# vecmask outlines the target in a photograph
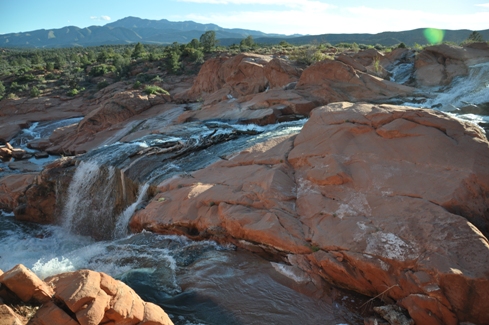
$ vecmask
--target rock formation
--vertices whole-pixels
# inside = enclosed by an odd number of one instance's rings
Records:
[[[222,241],[229,241],[256,251],[266,250],[284,258],[287,262],[313,272],[340,286],[372,296],[383,294],[407,309],[418,324],[457,324],[457,320],[478,323],[488,322],[486,314],[489,283],[487,276],[489,257],[487,206],[489,195],[489,144],[479,129],[434,111],[387,105],[337,103],[315,109],[298,137],[288,136],[267,141],[192,174],[192,178],[174,178],[159,185],[160,192],[145,209],[139,211],[130,222],[135,232],[143,229],[164,233],[182,233],[194,238],[212,238]]]
[[[375,50],[338,55],[335,60],[324,60],[302,70],[284,59],[252,54],[224,55],[207,60],[192,84],[183,77],[167,85],[172,95],[148,95],[121,82],[105,88],[90,99],[43,98],[17,101],[9,100],[0,110],[0,140],[7,141],[31,122],[84,115],[80,123],[56,129],[49,139],[32,140],[30,147],[53,153],[79,154],[118,141],[132,141],[146,135],[170,135],[178,129],[172,124],[219,119],[264,125],[310,115],[300,134],[283,136],[258,144],[185,177],[174,177],[158,185],[158,194],[132,218],[130,226],[135,231],[147,230],[158,233],[183,234],[194,239],[213,239],[234,244],[294,266],[342,287],[405,307],[416,324],[489,323],[489,241],[489,143],[479,127],[435,111],[376,103],[415,94],[415,89],[385,80],[394,61],[412,60],[413,51],[398,49],[385,55]],[[37,281],[30,275],[28,294],[16,293],[19,299],[34,300],[43,305],[29,324],[53,324],[47,320],[56,319],[61,324],[170,324],[155,305],[142,302],[132,290],[102,273],[82,270]],[[0,208],[14,210],[17,219],[46,223],[57,222],[77,166],[83,158],[64,158],[45,167],[41,172],[6,176],[0,179]],[[418,87],[445,85],[456,77],[466,74],[469,65],[489,60],[488,44],[475,44],[464,48],[444,45],[428,47],[416,56],[413,79]],[[112,194],[115,209],[107,215],[118,214],[136,197],[138,174],[150,173],[154,166],[183,152],[183,143],[176,143],[174,156],[168,147],[131,152],[131,165],[123,172],[117,169]],[[26,322],[10,306],[0,305],[0,314],[14,324]],[[96,223],[91,224],[84,232],[102,240],[107,231]],[[29,273],[19,267],[0,276],[0,283],[14,291],[7,282],[11,275]],[[1,156],[11,160],[13,148],[1,147]],[[99,179],[90,188],[103,188],[106,179]],[[104,178],[116,163],[102,167]]]
[[[130,287],[106,274],[87,270],[82,270],[56,275],[42,281],[31,271],[22,265],[17,265],[12,269],[0,275],[0,310],[0,324],[31,325],[50,325],[54,324],[75,325],[121,324],[136,325],[169,325],[173,323],[165,312],[158,306],[152,303],[143,301]],[[32,307],[33,312],[26,321],[25,316],[16,314],[9,305],[15,305],[19,304],[18,300]]]
[[[433,86],[448,85],[456,76],[464,76],[468,74],[468,66],[489,61],[489,47],[487,43],[475,43],[462,47],[445,45],[445,44],[426,47],[423,51],[418,54],[415,61],[415,76],[418,86]]]

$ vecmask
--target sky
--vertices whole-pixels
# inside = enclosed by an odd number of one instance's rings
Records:
[[[155,20],[166,19],[172,21],[185,21],[190,20],[201,23],[213,23],[226,28],[240,28],[256,30],[268,33],[288,34],[365,33],[377,33],[385,31],[400,31],[423,28],[484,30],[489,28],[489,0],[408,0],[402,1],[372,0],[368,1],[352,0],[303,0],[157,0],[77,0],[0,0],[0,34],[24,32],[40,29],[53,29],[68,26],[76,26],[82,28],[94,25],[103,25],[130,16]]]

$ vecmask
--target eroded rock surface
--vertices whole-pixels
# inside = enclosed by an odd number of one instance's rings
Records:
[[[463,47],[446,45],[445,44],[427,47],[417,55],[415,62],[415,76],[418,86],[433,86],[448,85],[455,77],[468,75],[468,67],[472,65],[489,61],[489,46],[485,43],[474,43]]]
[[[87,270],[82,270],[56,275],[42,281],[31,271],[22,265],[18,265],[0,276],[0,284],[4,285],[19,298],[26,303],[38,304],[42,303],[41,307],[29,321],[30,325],[58,324],[67,325],[88,325],[111,324],[144,325],[169,325],[173,323],[165,312],[158,306],[152,303],[143,301],[130,287],[106,274]],[[0,322],[9,320],[5,324],[25,324],[21,317],[15,314],[8,305],[0,304]],[[3,303],[9,304],[7,295],[5,295]]]
[[[159,185],[160,192],[145,209],[139,211],[130,222],[134,230],[146,229],[158,232],[184,233],[195,238],[213,238],[223,241],[229,241],[256,251],[263,249],[286,258],[288,262],[315,273],[340,286],[372,296],[380,294],[398,302],[421,324],[456,324],[458,320],[479,323],[489,322],[487,317],[489,280],[488,276],[489,254],[487,209],[489,197],[489,143],[478,128],[434,111],[387,105],[337,103],[315,109],[300,134],[270,140],[192,174],[193,178],[174,178]]]

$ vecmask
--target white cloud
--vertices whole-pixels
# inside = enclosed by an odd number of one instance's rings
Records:
[[[489,3],[484,3],[486,4],[476,4],[476,6],[482,7],[489,8]]]
[[[252,25],[254,29],[269,33],[292,34],[304,34],[349,33],[377,33],[385,31],[402,31],[430,27],[442,29],[461,29],[480,30],[487,29],[487,21],[489,21],[489,12],[484,11],[472,14],[441,14],[419,10],[376,9],[363,6],[359,7],[342,8],[330,6],[321,10],[313,7],[303,6],[296,8],[291,5],[292,1],[282,0],[282,4],[291,4],[283,10],[255,11],[239,11],[223,13],[205,14],[188,14],[180,18],[196,21],[202,23],[214,23],[222,27],[231,28],[248,28]],[[184,1],[215,1],[240,3],[245,0],[180,0]],[[266,3],[276,2],[275,0],[250,0],[256,3]],[[316,1],[308,1],[312,4]]]
[[[90,19],[94,20],[103,21],[109,21],[112,19],[108,16],[104,15],[100,16],[90,16]]]
[[[318,1],[314,0],[296,1],[298,0],[177,0],[180,2],[187,2],[203,4],[209,4],[230,5],[228,4],[237,5],[265,5],[282,6],[291,8],[295,8],[303,10],[307,10],[311,9],[318,10],[325,10],[331,8],[335,8],[336,6]]]

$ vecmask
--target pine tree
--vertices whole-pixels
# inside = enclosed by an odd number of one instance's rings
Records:
[[[212,51],[215,47],[217,44],[216,35],[215,31],[208,31],[201,35],[200,40],[201,45],[203,46],[204,52],[208,53]]]
[[[465,43],[482,42],[484,41],[482,36],[479,32],[475,31],[473,31],[468,37],[465,42]]]
[[[144,51],[144,47],[139,41],[135,46],[135,47],[132,54],[132,58],[136,59],[140,58],[144,55],[145,49]]]

